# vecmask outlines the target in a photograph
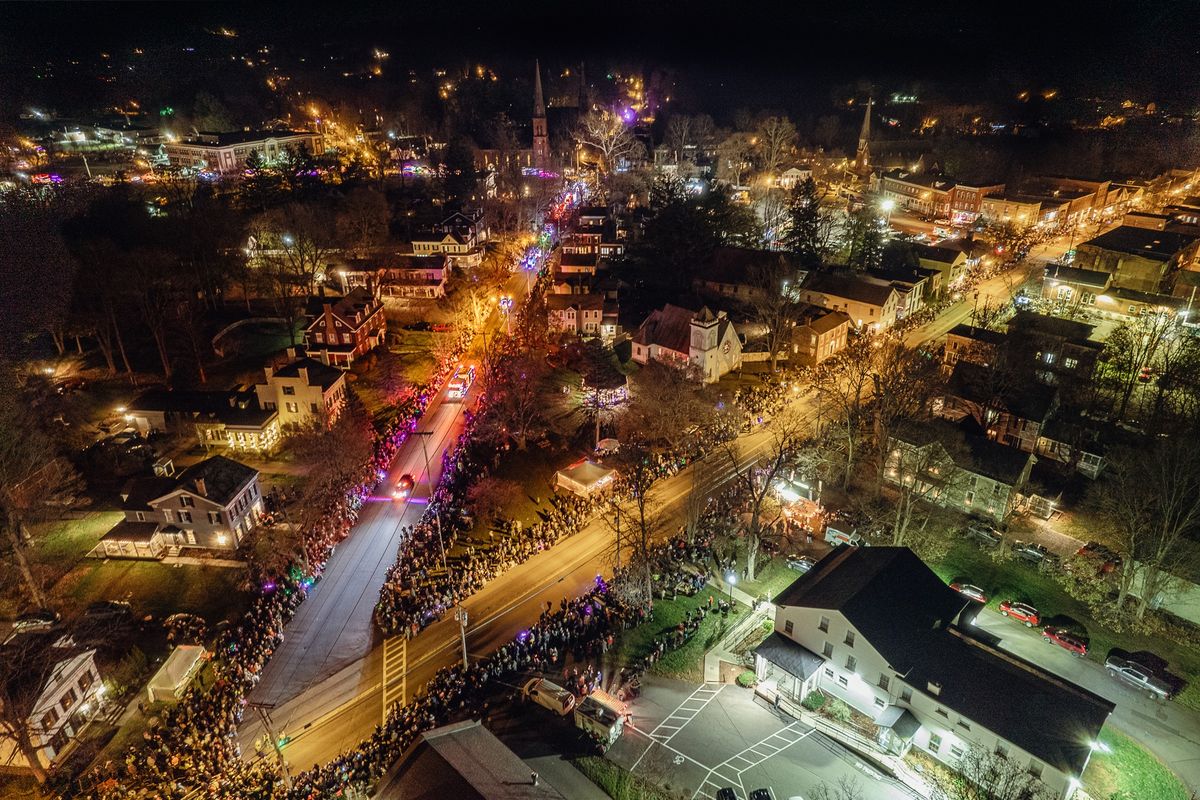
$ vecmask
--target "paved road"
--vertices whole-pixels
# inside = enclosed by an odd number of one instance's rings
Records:
[[[606,521],[597,518],[571,537],[508,572],[465,601],[469,617],[467,641],[471,658],[486,656],[534,621],[548,602],[556,605],[560,599],[586,592],[598,574],[611,575],[613,533]],[[383,717],[383,646],[375,646],[321,681],[296,694],[283,696],[271,714],[277,733],[286,733],[291,738],[284,752],[290,764],[301,769],[325,761],[367,737]],[[727,455],[719,451],[673,477],[658,482],[650,492],[651,507],[660,508],[672,518],[663,530],[675,531],[686,517],[686,500],[693,488],[706,497],[730,480],[734,471]],[[461,659],[458,624],[451,616],[433,624],[407,645],[406,661],[409,696],[439,669]],[[740,438],[740,463],[760,458],[771,446],[774,438],[768,430],[760,429]],[[253,755],[253,741],[264,733],[259,720],[249,716],[239,731],[243,754]],[[281,653],[272,658],[272,664],[282,663]]]
[[[425,501],[440,475],[443,453],[453,445],[463,428],[463,412],[475,397],[468,397],[468,402],[446,401],[444,388],[426,411],[418,430],[430,432],[430,436],[412,436],[399,450],[388,475],[375,496],[368,500],[351,535],[338,546],[324,573],[285,630],[285,641],[268,663],[261,681],[249,698],[253,702],[276,705],[299,694],[368,655],[380,643],[371,616],[387,571],[395,560],[403,528],[416,523],[425,507]],[[402,474],[411,474],[416,482],[412,497],[406,501],[393,500],[389,492]],[[424,446],[427,450],[432,474],[427,474]]]
[[[1060,648],[1044,643],[1037,629],[1030,630],[985,608],[976,620],[977,627],[1001,639],[1000,647],[1036,664],[1117,704],[1109,722],[1141,742],[1168,765],[1192,790],[1200,786],[1200,716],[1171,702],[1157,702],[1108,676],[1102,664],[1088,659],[1076,658]],[[1097,753],[1093,758],[1104,758],[1104,753]]]

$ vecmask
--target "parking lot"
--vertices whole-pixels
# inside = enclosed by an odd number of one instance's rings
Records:
[[[865,796],[882,800],[909,800],[914,796],[907,788],[885,776],[824,735],[756,700],[752,691],[732,685],[694,685],[647,676],[642,694],[634,703],[634,724],[608,752],[609,759],[656,783],[692,797],[714,799],[721,788],[730,787],[740,800],[746,800],[752,791],[766,787],[777,800],[808,798],[814,786],[824,783],[832,785],[847,775],[859,781]]]

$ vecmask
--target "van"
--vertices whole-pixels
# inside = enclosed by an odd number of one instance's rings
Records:
[[[832,527],[827,527],[825,533],[825,541],[835,547],[843,545],[858,546],[870,546],[869,542],[866,540],[855,531],[847,533]]]
[[[522,696],[527,699],[552,711],[561,716],[567,715],[574,709],[575,699],[572,693],[553,683],[544,679],[534,678],[525,683],[522,689]]]

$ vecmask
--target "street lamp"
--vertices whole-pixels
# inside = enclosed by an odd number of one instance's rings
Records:
[[[455,610],[455,619],[460,623],[460,632],[463,666],[464,670],[469,669],[466,639],[466,634],[468,619],[468,612],[460,603]]]
[[[729,599],[729,604],[732,608],[733,602],[732,595],[732,591],[737,582],[737,575],[732,570],[726,573],[726,580],[729,587],[728,597]]]

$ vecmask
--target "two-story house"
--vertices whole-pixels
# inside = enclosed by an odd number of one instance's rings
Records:
[[[192,432],[205,451],[220,450],[270,454],[281,440],[281,427],[278,412],[261,407],[254,392],[238,391],[198,391],[153,389],[140,394],[126,409],[125,418],[143,436],[158,432]]]
[[[876,744],[880,752],[902,755],[914,746],[953,770],[976,753],[1014,768],[1005,773],[1028,773],[1031,787],[1043,784],[1055,797],[1067,800],[1074,795],[1105,721],[1115,706],[1110,702],[971,633],[974,608],[966,598],[952,590],[909,549],[889,547],[841,547],[828,555],[776,597],[774,631],[754,652],[760,695],[790,711],[814,690],[839,698],[877,725]]]
[[[1036,459],[1034,454],[998,444],[980,433],[972,421],[958,425],[942,420],[933,420],[897,431],[889,440],[884,467],[884,480],[891,485],[905,487],[917,499],[1003,524],[1025,499],[1023,493]]]
[[[70,638],[55,632],[23,634],[19,646],[0,646],[0,658],[26,658],[33,654],[35,663],[48,665],[48,671],[31,664],[23,676],[24,680],[41,682],[40,686],[30,684],[28,693],[14,689],[10,697],[32,697],[32,703],[21,708],[20,712],[26,716],[27,733],[40,769],[50,769],[67,755],[83,730],[101,710],[105,691],[95,660],[96,650],[78,647]],[[27,771],[33,769],[28,757],[19,749],[11,736],[0,737],[0,770]]]
[[[289,362],[279,368],[264,367],[265,382],[255,385],[255,391],[262,409],[276,411],[282,427],[289,429],[315,424],[326,429],[335,422],[346,402],[346,387],[345,372],[308,357],[296,358],[296,350],[288,348]]]
[[[355,288],[341,298],[314,297],[309,300],[307,314],[309,320],[304,333],[305,351],[323,363],[342,368],[349,368],[357,358],[384,342],[386,334],[386,321],[382,302],[372,293],[363,288]]]
[[[236,550],[245,536],[253,529],[262,513],[263,505],[257,470],[222,456],[213,456],[188,468],[176,476],[134,479],[122,491],[124,519],[105,534],[90,555],[103,557],[155,559],[176,554],[183,548],[199,548],[229,551]]]
[[[792,345],[791,360],[803,366],[814,366],[835,355],[846,347],[851,324],[850,316],[843,312],[826,310],[816,307],[807,307],[801,312],[792,333]]]
[[[361,287],[384,298],[396,298],[412,300],[436,299],[445,296],[446,283],[450,273],[449,259],[443,254],[420,256],[405,254],[392,254],[375,261],[350,261],[338,274],[344,279],[346,289]]]
[[[714,313],[705,306],[699,312],[669,304],[661,309],[654,310],[641,325],[633,337],[632,358],[636,363],[645,364],[652,360],[675,365],[692,371],[695,376],[704,383],[713,383],[732,370],[740,368],[742,363],[742,343],[725,311]]]
[[[813,272],[806,277],[800,287],[798,294],[801,301],[834,311],[846,312],[855,327],[861,330],[880,331],[888,329],[896,322],[900,301],[900,294],[890,282],[870,277],[827,272]]]
[[[956,422],[970,418],[995,442],[1031,453],[1035,451],[1041,428],[1056,408],[1058,392],[1053,387],[1034,380],[1021,378],[1018,372],[990,367],[960,359],[953,365],[943,398],[934,402],[933,410],[938,415]]]
[[[555,294],[547,294],[545,298],[551,329],[587,336],[602,336],[605,299],[603,295],[597,293],[575,294]]]

